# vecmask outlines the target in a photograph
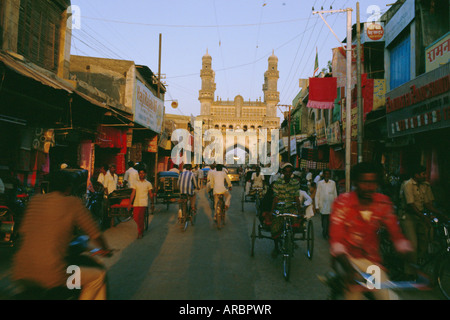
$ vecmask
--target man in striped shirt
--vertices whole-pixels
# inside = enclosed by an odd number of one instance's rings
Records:
[[[188,164],[184,164],[184,170],[180,175],[178,181],[178,186],[180,190],[180,194],[187,194],[189,197],[190,202],[191,206],[191,210],[194,214],[196,212],[196,208],[195,206],[196,202],[196,198],[195,189],[199,189],[195,175],[191,170],[192,170],[192,165]]]

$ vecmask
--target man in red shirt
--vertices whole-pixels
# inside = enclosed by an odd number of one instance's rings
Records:
[[[372,265],[380,268],[380,277],[379,281],[384,282],[388,280],[387,276],[383,267],[379,251],[379,244],[377,232],[382,225],[386,228],[397,251],[404,254],[411,252],[412,248],[410,242],[403,236],[393,209],[392,203],[388,197],[376,192],[379,183],[380,175],[375,165],[368,163],[359,163],[353,167],[351,176],[356,188],[351,192],[340,195],[333,204],[330,219],[330,252],[332,256],[345,270],[349,279],[355,279],[355,266],[365,273]],[[362,299],[361,289],[356,286],[348,285],[345,299]],[[395,294],[389,290],[374,289],[373,293],[377,299],[396,299]]]

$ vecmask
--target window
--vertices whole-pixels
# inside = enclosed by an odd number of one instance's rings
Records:
[[[51,71],[57,71],[58,66],[59,44],[59,40],[61,17],[64,9],[53,1],[43,1],[21,0],[20,5],[18,43],[18,53],[22,55],[39,66]]]
[[[392,48],[390,48],[390,90],[391,90],[409,81],[410,79],[410,71],[411,61],[410,57],[411,47],[410,36],[408,32],[407,35],[402,38],[394,44]]]

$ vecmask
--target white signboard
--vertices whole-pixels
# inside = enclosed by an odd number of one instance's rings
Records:
[[[426,53],[425,51],[426,59],[426,72],[436,69],[442,65],[447,64],[450,60],[450,31],[448,33],[433,43],[433,44],[426,48]]]
[[[163,115],[164,111],[164,102],[153,95],[153,93],[140,81],[136,78],[136,87],[134,103],[134,122],[135,122],[157,133],[160,133],[162,128]]]

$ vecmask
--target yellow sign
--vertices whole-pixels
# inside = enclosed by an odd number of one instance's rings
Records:
[[[374,83],[373,102],[373,110],[375,110],[381,107],[385,106],[385,104],[386,98],[385,100],[386,89],[385,80],[383,79],[374,79]]]

